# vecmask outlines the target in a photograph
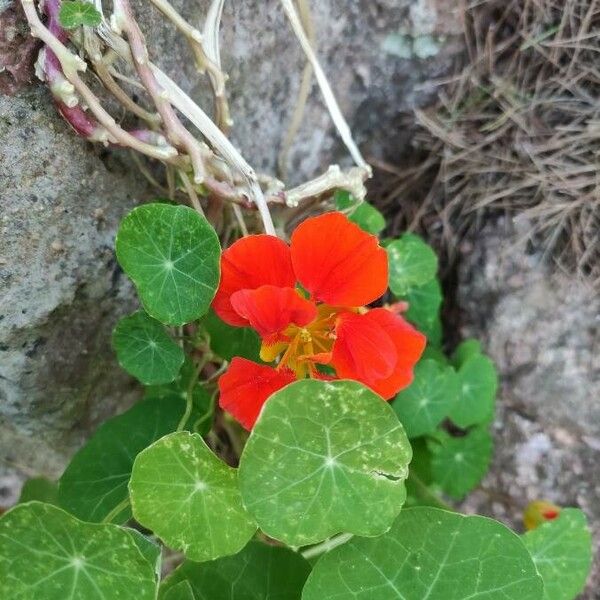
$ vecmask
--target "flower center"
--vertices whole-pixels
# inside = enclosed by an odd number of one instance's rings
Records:
[[[326,305],[319,305],[318,310],[318,317],[308,325],[302,327],[292,324],[286,328],[281,339],[273,343],[263,342],[260,355],[265,362],[271,362],[278,358],[277,370],[287,368],[295,372],[297,378],[303,378],[307,376],[313,377],[318,374],[316,364],[326,364],[330,362],[332,349],[335,338],[334,328],[335,324],[336,310]]]

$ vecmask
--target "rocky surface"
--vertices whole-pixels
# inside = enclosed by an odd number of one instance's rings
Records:
[[[496,447],[492,468],[481,489],[467,499],[466,510],[496,517],[519,528],[523,509],[533,499],[546,499],[563,506],[577,506],[585,511],[592,525],[596,548],[600,544],[600,298],[588,283],[577,280],[544,261],[540,253],[527,253],[518,242],[524,231],[516,231],[507,223],[500,221],[478,233],[476,244],[464,243],[459,278],[458,303],[462,311],[462,335],[481,338],[485,349],[496,362],[501,376],[501,385],[494,431]],[[600,564],[596,563],[585,598],[596,599],[600,578]]]
[[[112,248],[115,228],[122,215],[149,192],[129,163],[109,159],[75,136],[55,115],[48,94],[40,86],[14,97],[0,97],[0,427],[0,454],[5,470],[26,474],[40,472],[55,477],[69,455],[94,425],[128,399],[129,381],[119,371],[110,351],[109,333],[118,316],[132,307],[131,290],[117,266]]]
[[[0,93],[12,92],[0,97],[0,478],[0,505],[11,503],[21,478],[38,473],[57,477],[68,457],[102,419],[131,400],[134,391],[129,380],[116,369],[109,343],[112,324],[134,304],[132,291],[116,266],[112,249],[115,230],[120,217],[137,202],[151,198],[151,190],[124,153],[91,146],[78,139],[56,115],[49,96],[39,83],[27,85],[32,78],[31,43],[22,35],[23,23],[10,0],[0,0],[0,20],[12,27],[0,36]],[[444,72],[458,46],[454,35],[459,29],[452,2],[444,0],[330,0],[312,4],[319,51],[344,111],[366,155],[394,157],[405,145],[408,129],[399,127],[414,104],[426,102],[431,88],[430,79]],[[303,59],[277,0],[227,3],[222,27],[224,68],[228,71],[234,127],[233,139],[254,166],[273,172],[280,143],[295,103]],[[291,156],[293,182],[312,175],[345,156],[314,85],[302,127]],[[184,87],[201,100],[206,81],[198,82],[188,50],[148,3],[139,0],[135,4],[154,59]],[[174,5],[194,23],[199,23],[209,1],[174,0]]]

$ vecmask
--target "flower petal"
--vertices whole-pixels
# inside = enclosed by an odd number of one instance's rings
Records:
[[[230,299],[231,305],[238,315],[246,320],[259,334],[264,339],[271,343],[279,341],[279,334],[291,324],[302,327],[315,319],[317,315],[317,308],[314,303],[305,299],[293,288],[285,288],[266,285],[253,290],[246,289],[235,292]]]
[[[374,320],[369,317],[370,313],[360,314],[349,312],[339,314],[336,325],[336,340],[333,347],[332,365],[340,378],[350,378],[366,383],[382,379],[391,375],[398,359],[395,346],[387,332]]]
[[[251,430],[259,415],[263,405],[272,394],[295,380],[294,374],[288,370],[277,370],[271,367],[258,364],[243,358],[234,357],[228,369],[219,379],[218,385],[220,391],[219,406],[230,414],[247,430]]]
[[[243,289],[255,289],[265,285],[271,285],[281,287],[294,287],[296,282],[291,262],[290,250],[286,243],[278,238],[268,235],[251,235],[238,240],[222,253],[221,262],[221,281],[212,305],[215,311],[222,320],[231,325],[242,326],[248,325],[248,321],[239,315],[232,307],[230,301],[232,294]]]
[[[340,378],[351,378],[362,382],[385,399],[389,399],[412,382],[414,366],[419,359],[426,345],[426,338],[401,317],[386,309],[376,308],[363,315],[348,313],[343,314],[336,331],[338,336],[334,345],[332,365]],[[393,367],[384,375],[383,369],[365,368],[366,365],[388,365],[393,356]],[[395,350],[392,354],[389,349],[390,343]],[[378,332],[383,332],[386,342],[381,337]],[[353,314],[352,318],[348,319],[347,314]]]
[[[296,228],[291,237],[291,256],[294,270],[299,281],[316,299],[331,305],[351,307],[366,305],[384,294],[388,284],[388,266],[387,255],[384,249],[380,247],[376,237],[365,232],[340,212],[331,212],[320,216],[307,219]]]
[[[370,318],[376,322],[386,331],[396,348],[398,360],[392,373],[389,377],[368,384],[373,390],[387,400],[392,399],[399,391],[412,383],[414,376],[414,367],[420,358],[426,346],[426,337],[412,326],[402,317],[384,308],[377,308],[369,311]]]

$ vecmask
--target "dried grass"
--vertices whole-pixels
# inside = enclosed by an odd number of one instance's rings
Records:
[[[459,74],[440,84],[438,106],[415,114],[420,128],[415,141],[424,150],[420,161],[408,169],[379,165],[392,174],[382,192],[384,204],[398,206],[399,201],[413,209],[398,216],[396,226],[422,228],[442,242],[450,256],[465,233],[492,212],[503,212],[527,223],[527,237],[551,252],[559,261],[600,284],[600,0],[486,0],[463,6],[466,51]]]

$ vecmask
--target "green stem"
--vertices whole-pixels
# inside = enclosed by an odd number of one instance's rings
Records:
[[[198,431],[203,423],[208,420],[213,418],[215,409],[215,401],[216,395],[218,390],[214,390],[216,391],[211,395],[210,405],[210,409],[202,416],[198,420],[193,423],[193,430]]]
[[[193,391],[202,370],[208,361],[208,357],[206,357],[201,360],[196,369],[194,374],[190,380],[186,395],[186,407],[183,415],[180,420],[176,430],[176,432],[182,431],[186,425],[192,412],[193,406]]]
[[[451,506],[430,490],[428,486],[413,472],[409,472],[408,480],[412,481],[424,498],[430,501],[431,505],[451,512],[456,512],[455,508]]]
[[[340,545],[350,540],[353,536],[353,534],[345,533],[330,538],[301,552],[302,558],[309,559],[328,552]]]
[[[229,423],[225,415],[221,423],[221,424],[229,439],[231,443],[234,452],[237,457],[240,458],[243,450],[243,444],[234,428],[230,422]]]
[[[129,496],[128,496],[118,504],[106,515],[102,521],[104,523],[110,523],[124,510],[129,506],[130,502]]]

